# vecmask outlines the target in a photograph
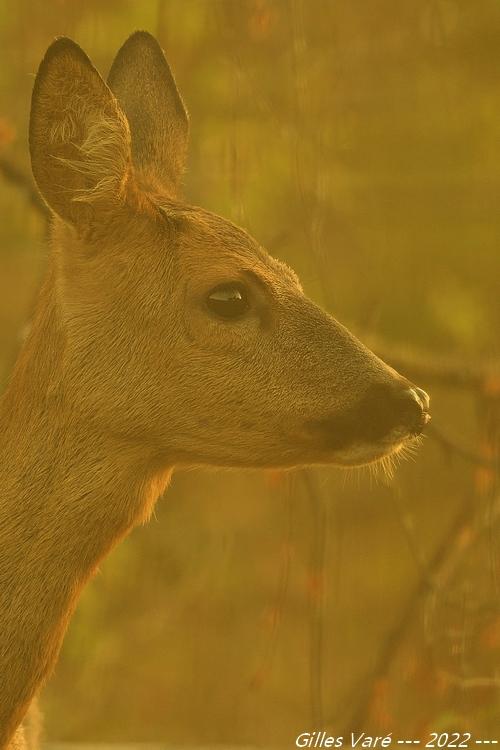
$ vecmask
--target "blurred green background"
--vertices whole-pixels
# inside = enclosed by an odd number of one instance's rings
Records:
[[[363,731],[426,739],[428,731],[469,731],[479,738],[500,738],[499,446],[500,214],[500,3],[496,0],[339,0],[86,0],[0,0],[0,377],[3,385],[17,354],[46,261],[46,219],[32,190],[27,143],[30,94],[39,60],[55,35],[69,35],[81,44],[104,75],[123,40],[138,27],[154,32],[166,52],[191,115],[191,147],[186,189],[189,200],[239,222],[300,274],[306,292],[432,395],[433,429],[414,459],[401,464],[393,481],[332,469],[286,473],[188,472],[177,474],[152,523],[135,531],[110,557],[84,595],[43,701],[47,740],[206,742],[292,746],[297,733],[322,728],[333,734]]]

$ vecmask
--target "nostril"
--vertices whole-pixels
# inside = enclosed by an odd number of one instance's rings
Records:
[[[400,413],[401,423],[408,427],[411,433],[417,435],[421,433],[424,427],[431,418],[427,411],[430,401],[428,394],[425,391],[413,386],[404,390],[400,394],[399,399],[401,408]]]
[[[413,387],[409,390],[413,390],[416,394],[423,407],[424,411],[428,411],[430,404],[430,398],[428,394],[422,389],[415,386],[411,386]]]

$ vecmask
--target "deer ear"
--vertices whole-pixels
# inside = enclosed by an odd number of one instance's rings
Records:
[[[76,225],[82,224],[101,208],[110,206],[121,199],[131,166],[130,145],[130,134],[127,121],[111,92],[81,48],[70,39],[60,37],[49,47],[37,74],[32,97],[29,138],[33,174],[42,195],[51,209],[64,219]]]
[[[118,52],[109,73],[108,82],[128,120],[132,139],[132,157],[135,168],[154,183],[159,181],[165,189],[176,194],[185,165],[188,139],[188,116],[169,66],[162,50],[155,38],[145,31],[137,31],[128,38]]]

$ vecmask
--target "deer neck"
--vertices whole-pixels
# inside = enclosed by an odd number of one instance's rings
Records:
[[[148,517],[157,498],[167,486],[172,471],[141,446],[99,433],[79,416],[77,405],[69,403],[65,395],[63,368],[65,337],[56,302],[53,274],[49,273],[43,288],[31,331],[20,355],[9,385],[0,403],[0,686],[0,750],[6,746],[34,696],[54,665],[68,622],[81,591],[103,557],[136,525]]]

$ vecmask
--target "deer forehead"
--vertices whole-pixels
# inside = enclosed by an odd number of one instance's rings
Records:
[[[244,229],[223,218],[201,209],[189,207],[183,210],[184,228],[177,243],[180,259],[193,276],[204,276],[207,282],[220,280],[235,280],[243,274],[253,274],[255,280],[260,281],[262,286],[268,286],[274,289],[289,289],[290,291],[302,293],[302,288],[297,274],[285,263],[274,258]]]

